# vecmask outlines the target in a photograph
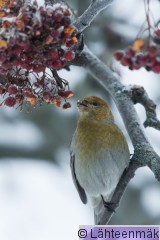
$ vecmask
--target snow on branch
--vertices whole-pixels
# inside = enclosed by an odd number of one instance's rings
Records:
[[[110,5],[113,1],[114,0],[92,0],[91,4],[89,6],[81,16],[75,21],[74,25],[78,30],[78,32],[81,32],[85,30],[85,28],[87,28],[98,14],[104,9]]]

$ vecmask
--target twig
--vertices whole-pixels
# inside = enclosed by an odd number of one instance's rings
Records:
[[[80,33],[86,29],[91,23],[97,15],[111,3],[114,1],[112,0],[92,0],[91,4],[89,6],[83,14],[74,22],[74,26],[78,29],[78,33],[79,31]]]
[[[130,90],[131,97],[134,103],[139,103],[144,106],[146,113],[146,119],[144,123],[144,126],[147,127],[152,127],[158,130],[160,130],[160,122],[157,117],[156,112],[156,105],[149,97],[147,93],[143,87],[142,86],[134,85],[133,85]]]
[[[54,77],[57,84],[62,90],[63,88],[63,82],[61,78],[59,76],[56,70],[52,69],[50,69],[52,73],[53,77]]]

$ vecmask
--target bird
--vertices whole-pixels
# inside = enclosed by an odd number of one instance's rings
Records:
[[[94,219],[95,225],[99,223],[105,209],[109,204],[112,196],[123,172],[128,167],[130,160],[130,155],[128,145],[124,135],[114,121],[114,117],[107,103],[99,97],[95,96],[88,96],[77,102],[77,106],[79,115],[77,126],[72,138],[70,150],[70,164],[73,181],[76,188],[83,203],[86,204],[89,200],[94,209]]]

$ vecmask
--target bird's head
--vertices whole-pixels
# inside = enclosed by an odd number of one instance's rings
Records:
[[[114,118],[110,109],[107,103],[102,99],[96,96],[90,96],[78,101],[77,104],[78,109],[80,116],[81,119],[85,118],[85,119],[87,118],[91,120],[104,121],[113,121],[114,119]]]

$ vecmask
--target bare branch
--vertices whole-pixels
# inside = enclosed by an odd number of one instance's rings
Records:
[[[131,97],[134,103],[139,103],[144,106],[146,113],[146,119],[144,123],[144,126],[147,127],[152,127],[158,130],[160,130],[160,122],[157,117],[156,112],[156,105],[149,97],[147,93],[143,87],[142,86],[134,85],[133,85],[130,90]]]
[[[109,4],[113,2],[113,0],[92,0],[92,1],[88,8],[74,23],[74,25],[78,30],[78,32],[81,32],[85,30],[85,28],[87,28],[98,14],[104,9],[107,7],[108,7]]]

